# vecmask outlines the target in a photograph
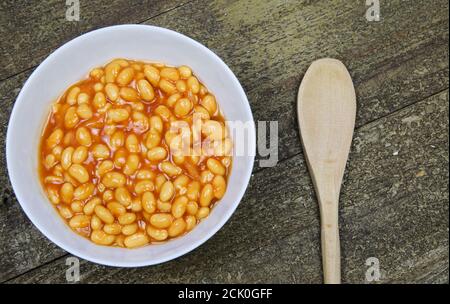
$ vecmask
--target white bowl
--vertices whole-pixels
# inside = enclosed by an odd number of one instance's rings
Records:
[[[219,230],[230,217],[238,205],[244,194],[252,172],[256,142],[252,113],[244,91],[234,74],[220,58],[203,45],[179,33],[158,27],[141,25],[119,25],[96,30],[83,35],[63,45],[42,62],[25,83],[15,103],[9,122],[6,146],[7,163],[10,179],[17,198],[26,214],[37,228],[50,240],[65,250],[86,260],[111,266],[132,267],[150,265],[164,262],[178,257],[192,250],[206,241]],[[60,217],[45,195],[38,176],[38,147],[41,133],[51,105],[63,92],[68,86],[87,76],[88,70],[119,57],[152,61],[157,61],[172,65],[187,64],[216,97],[227,120],[252,121],[251,126],[247,132],[248,150],[246,156],[234,156],[232,170],[225,196],[213,209],[210,215],[205,219],[191,232],[181,237],[156,245],[151,245],[136,249],[127,249],[99,246],[73,232]]]

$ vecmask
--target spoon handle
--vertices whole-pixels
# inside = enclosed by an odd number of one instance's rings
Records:
[[[328,187],[323,185],[330,185],[331,183],[322,184],[321,189],[317,189],[320,211],[321,223],[321,242],[322,258],[324,277],[324,284],[340,284],[341,280],[340,255],[340,246],[338,220],[338,195],[332,186]]]

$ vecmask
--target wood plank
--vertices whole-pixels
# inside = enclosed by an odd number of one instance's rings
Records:
[[[343,282],[352,283],[365,283],[366,259],[372,257],[379,258],[382,276],[380,282],[426,283],[448,282],[448,131],[449,95],[447,90],[360,128],[355,135],[342,194],[340,218],[341,222]],[[299,154],[272,168],[265,169],[255,174],[244,199],[233,217],[213,238],[196,250],[174,261],[152,267],[123,269],[100,266],[86,261],[81,262],[81,282],[136,283],[214,283],[218,282],[237,283],[257,282],[266,283],[321,283],[319,224],[319,212],[303,157]],[[65,258],[63,257],[14,279],[12,283],[51,282],[65,282]]]
[[[393,108],[400,108],[429,96],[421,94],[425,91],[416,86],[415,80],[422,73],[438,73],[439,83],[430,82],[426,85],[448,87],[448,1],[385,1],[382,5],[382,18],[380,22],[366,22],[364,2],[340,1],[267,1],[252,0],[248,1],[210,1],[206,3],[194,2],[151,20],[147,23],[171,28],[194,38],[203,43],[218,54],[230,67],[240,80],[249,98],[255,120],[278,120],[280,137],[279,160],[300,152],[296,117],[290,113],[294,107],[299,84],[306,70],[313,60],[323,57],[334,57],[344,62],[354,79],[358,96],[357,127],[392,112]],[[417,68],[417,64],[422,65],[422,69]]]
[[[151,0],[129,1],[124,0],[104,1],[80,1],[80,21],[67,21],[65,17],[67,8],[66,1],[54,0],[37,1],[17,0],[1,1],[0,35],[2,38],[0,52],[2,63],[0,67],[0,79],[4,79],[35,66],[41,62],[47,55],[64,43],[86,32],[105,26],[128,23],[140,23],[150,18],[180,6],[188,1],[172,0]]]
[[[152,23],[178,30],[206,44],[219,54],[236,73],[247,91],[256,120],[278,120],[280,138],[279,159],[286,159],[300,152],[294,108],[297,89],[303,73],[312,60],[323,55],[339,57],[345,60],[355,80],[359,106],[357,122],[360,126],[425,98],[448,87],[448,17],[443,10],[436,9],[448,7],[447,1],[405,3],[401,1],[391,1],[383,7],[383,21],[379,23],[367,23],[364,18],[364,5],[358,6],[346,1],[288,1],[280,3],[273,1],[212,1],[207,3],[193,2],[156,17]],[[0,150],[1,205],[0,209],[0,242],[5,245],[0,249],[0,253],[5,259],[0,260],[0,281],[6,280],[59,257],[64,254],[35,229],[24,215],[15,199],[7,177],[4,150]],[[15,98],[23,83],[31,72],[27,71],[0,83],[0,98],[2,106],[0,113],[0,142],[4,145],[7,121]]]

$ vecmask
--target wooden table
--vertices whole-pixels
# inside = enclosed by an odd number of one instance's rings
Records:
[[[321,283],[322,279],[320,253],[318,208],[299,141],[295,112],[297,89],[304,73],[313,60],[326,56],[338,58],[346,64],[354,80],[358,100],[357,125],[341,198],[340,210],[343,283],[366,283],[367,258],[378,258],[381,274],[380,283],[448,283],[449,267],[449,40],[448,0],[425,1],[380,0],[380,21],[369,21],[365,18],[367,7],[364,1],[265,0],[103,1],[80,0],[80,21],[66,21],[66,0],[27,1],[6,0],[0,4],[1,63],[0,68],[0,140],[3,147],[10,113],[16,97],[24,82],[43,59],[64,43],[88,31],[113,24],[134,23],[157,25],[175,30],[196,39],[217,53],[237,75],[247,94],[256,120],[277,120],[279,124],[279,163],[274,167],[264,168],[256,161],[253,175],[244,199],[230,221],[210,240],[194,251],[176,260],[152,267],[123,269],[101,266],[81,260],[81,282],[149,283],[206,282]],[[66,259],[69,255],[46,239],[31,223],[20,208],[8,180],[4,147],[0,152],[0,282],[66,282]]]

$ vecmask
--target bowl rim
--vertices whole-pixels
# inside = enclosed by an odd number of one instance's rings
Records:
[[[166,262],[175,259],[188,253],[200,246],[208,240],[220,230],[233,214],[240,203],[248,187],[250,179],[252,174],[256,152],[256,129],[252,111],[247,97],[245,92],[236,76],[220,57],[211,50],[199,42],[185,35],[172,30],[161,27],[151,25],[135,24],[125,24],[105,27],[87,32],[74,38],[60,46],[46,57],[31,74],[23,85],[14,103],[10,116],[7,128],[6,139],[6,157],[7,169],[10,182],[17,200],[22,209],[33,224],[43,235],[53,243],[67,252],[80,258],[102,265],[117,267],[138,267],[154,265]],[[242,99],[246,102],[244,106],[248,115],[251,119],[251,124],[249,140],[252,140],[249,147],[249,158],[250,166],[245,175],[240,176],[243,185],[238,192],[235,202],[228,208],[226,213],[222,214],[219,221],[209,230],[194,241],[184,246],[178,252],[168,255],[164,258],[157,258],[151,257],[147,260],[138,261],[115,260],[99,258],[96,254],[91,255],[85,250],[80,250],[71,246],[66,244],[63,240],[57,240],[52,231],[48,230],[39,224],[38,217],[28,208],[28,204],[21,202],[25,200],[19,190],[19,178],[11,168],[13,168],[11,155],[14,144],[12,137],[12,128],[19,115],[19,105],[26,101],[22,98],[29,86],[39,74],[41,70],[45,66],[58,54],[69,48],[74,44],[93,36],[119,30],[136,30],[142,29],[151,30],[171,35],[195,45],[207,53],[214,57],[223,70],[227,72],[236,84]]]

